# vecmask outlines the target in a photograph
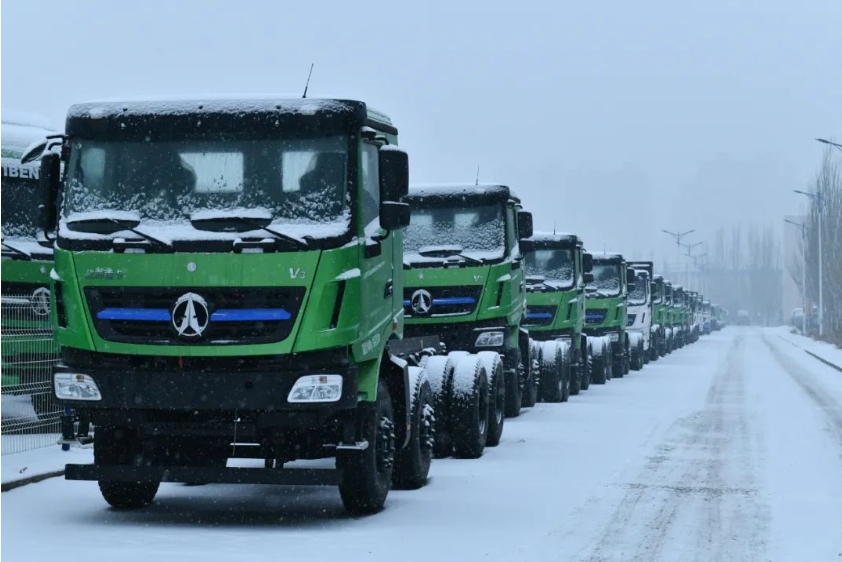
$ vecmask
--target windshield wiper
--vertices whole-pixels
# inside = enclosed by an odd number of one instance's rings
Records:
[[[23,250],[10,245],[5,242],[0,242],[0,245],[12,251],[15,256],[19,259],[26,261],[32,261],[32,257],[31,254]]]
[[[309,245],[306,241],[280,232],[259,221],[239,216],[221,216],[208,219],[191,219],[191,224],[196,228],[200,230],[214,230],[211,228],[201,228],[233,222],[249,227],[255,230],[262,230],[290,244],[299,249],[308,249]]]
[[[112,218],[108,218],[107,220],[118,226],[135,234],[148,241],[154,246],[170,251],[174,250],[171,243],[152,236],[136,229],[134,225]]]

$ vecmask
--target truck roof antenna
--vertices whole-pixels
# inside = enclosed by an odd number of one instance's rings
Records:
[[[302,98],[306,98],[307,93],[312,72],[314,64],[315,63],[311,63],[311,66],[305,86],[304,92]]]
[[[479,177],[480,167],[478,164],[477,170],[475,184],[476,185],[478,186],[479,182]]]

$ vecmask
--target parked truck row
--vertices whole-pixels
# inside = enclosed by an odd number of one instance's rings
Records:
[[[62,358],[52,374],[56,401],[93,426],[94,464],[66,466],[66,479],[97,481],[105,501],[117,508],[139,508],[152,503],[161,482],[335,485],[347,510],[363,515],[381,510],[390,488],[417,489],[426,483],[434,457],[476,458],[503,441],[505,421],[539,402],[564,402],[591,387],[629,374],[722,326],[711,303],[657,275],[652,262],[630,260],[620,254],[588,251],[579,235],[533,231],[532,216],[509,185],[409,186],[409,156],[398,147],[398,130],[387,116],[356,100],[265,99],[85,103],[70,108],[63,137],[30,150],[22,160],[40,159],[40,243],[53,252],[51,315]],[[335,459],[334,467],[298,468],[296,460]],[[263,466],[242,466],[238,459],[257,459]]]

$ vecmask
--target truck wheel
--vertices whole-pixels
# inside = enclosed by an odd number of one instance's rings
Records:
[[[574,350],[571,343],[569,350],[569,359],[570,365],[569,370],[570,374],[569,395],[578,395],[581,390],[582,379],[581,360],[574,363],[572,361],[573,352]]]
[[[142,444],[134,431],[126,427],[116,427],[102,426],[96,428],[94,436],[94,463],[99,466],[118,465],[132,466],[141,463],[143,454]],[[147,506],[151,504],[159,488],[159,481],[121,482],[105,481],[99,480],[98,484],[102,495],[108,504],[117,509],[135,509]]]
[[[596,353],[592,348],[591,363],[591,382],[595,384],[605,384],[607,381],[607,372],[606,357],[604,354],[604,346],[602,343],[598,343]]]
[[[562,401],[564,382],[562,348],[557,342],[552,341],[542,343],[540,366],[541,364],[542,381],[541,388],[542,398],[544,402],[555,403]]]
[[[451,402],[454,365],[458,356],[450,355],[448,356],[432,356],[428,358],[424,366],[430,384],[433,397],[433,406],[435,419],[434,424],[434,437],[433,454],[435,458],[443,458],[449,456],[452,452],[452,423]]]
[[[588,390],[591,380],[591,365],[592,349],[590,343],[587,343],[585,351],[584,349],[580,354],[581,386],[581,390]]]
[[[571,361],[571,347],[565,343],[559,343],[556,345],[561,349],[562,355],[562,394],[561,398],[562,402],[567,402],[571,393],[572,366]]]
[[[540,371],[536,369],[536,353],[539,353],[539,344],[533,340],[530,340],[529,355],[526,359],[522,359],[522,367],[524,374],[522,378],[523,382],[523,390],[522,407],[534,407],[538,401],[540,393]]]
[[[489,378],[490,398],[490,409],[486,446],[493,447],[498,445],[502,436],[505,417],[505,385],[503,365],[499,353],[485,351],[478,353],[478,357],[482,360]]]
[[[358,515],[372,514],[381,510],[390,489],[394,467],[395,449],[395,433],[393,407],[386,382],[381,379],[378,384],[376,401],[372,402],[360,402],[357,408],[360,436],[370,444],[364,451],[341,451],[337,453],[336,465],[342,472],[339,490],[343,504],[350,513]]]
[[[412,391],[411,410],[410,414],[412,427],[409,442],[406,447],[397,452],[393,477],[393,487],[397,489],[417,489],[423,487],[427,481],[433,454],[434,434],[434,424],[433,395],[426,372],[422,369],[410,367],[409,380]]]
[[[529,388],[533,385],[532,376],[532,368],[525,372],[524,366],[521,362],[521,355],[519,347],[514,349],[508,350],[504,359],[506,364],[505,375],[505,386],[506,402],[505,413],[506,417],[514,418],[520,415],[521,408],[524,406],[524,396]]]
[[[625,360],[625,351],[621,350],[621,345],[618,341],[616,344],[612,343],[610,344],[611,362],[611,370],[613,378],[622,378],[625,374],[624,368]]]
[[[488,376],[482,360],[476,354],[460,358],[456,365],[453,378],[453,398],[451,406],[453,415],[453,444],[454,458],[480,458],[486,445],[490,412],[490,402]]]
[[[661,355],[660,348],[661,350],[661,345],[659,336],[657,334],[650,339],[649,357],[649,361],[653,362],[657,361]]]
[[[609,340],[604,343],[604,350],[603,352],[605,360],[606,372],[606,380],[612,380],[614,373],[614,368],[613,351],[612,346]]]

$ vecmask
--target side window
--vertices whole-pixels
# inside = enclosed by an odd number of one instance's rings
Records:
[[[507,251],[511,254],[513,249],[517,246],[517,214],[511,204],[506,205],[506,235]]]
[[[377,220],[379,213],[380,196],[379,191],[379,156],[378,147],[372,144],[364,143],[362,153],[362,176],[363,180],[362,201],[362,223],[364,227],[368,228],[371,223]]]

